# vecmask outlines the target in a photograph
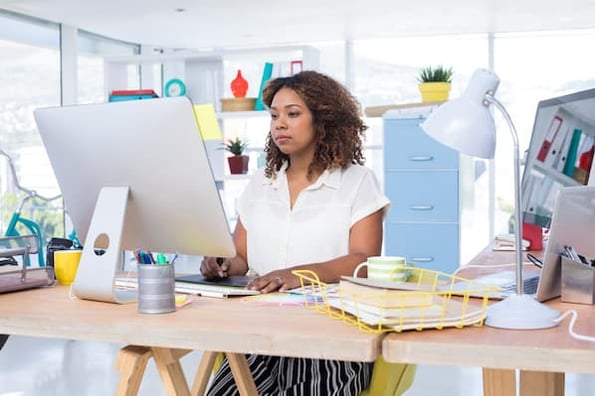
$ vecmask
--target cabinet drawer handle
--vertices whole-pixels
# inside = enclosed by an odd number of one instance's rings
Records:
[[[414,262],[431,262],[435,260],[431,257],[413,257],[408,259],[408,260]]]
[[[433,210],[434,208],[434,206],[432,205],[414,205],[410,206],[410,209],[415,210]]]
[[[410,159],[408,160],[413,161],[431,161],[435,158],[432,156],[412,156],[408,158]]]

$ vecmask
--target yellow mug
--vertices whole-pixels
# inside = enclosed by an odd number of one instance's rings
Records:
[[[54,251],[54,270],[57,280],[60,285],[71,285],[75,278],[82,253],[82,250],[76,249],[78,250],[60,250]]]

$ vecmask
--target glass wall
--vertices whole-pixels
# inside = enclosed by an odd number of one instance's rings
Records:
[[[77,59],[78,71],[78,103],[98,103],[106,101],[106,92],[104,84],[104,71],[103,58],[106,56],[127,56],[140,54],[140,45],[128,43],[108,38],[84,31],[79,30],[78,35],[78,55]],[[127,89],[138,89],[140,86],[140,74],[139,66],[132,65],[128,67],[128,77],[127,81],[131,84]]]
[[[588,48],[595,37],[595,30],[577,31],[494,35],[493,54],[489,54],[489,35],[455,35],[436,37],[406,37],[378,40],[362,40],[348,43],[349,56],[344,42],[305,43],[319,52],[319,70],[349,84],[363,108],[382,105],[414,103],[421,101],[416,78],[421,68],[430,65],[452,66],[455,74],[450,97],[459,96],[466,86],[474,69],[488,67],[490,56],[494,61],[494,69],[501,79],[498,97],[509,111],[518,130],[521,150],[527,149],[536,107],[539,100],[594,87],[595,83],[592,73],[594,60]],[[60,25],[4,11],[0,11],[0,110],[0,148],[12,156],[17,169],[20,184],[48,196],[57,194],[58,190],[33,119],[33,109],[40,107],[60,105]],[[103,57],[140,54],[140,46],[79,30],[77,40],[77,82],[79,103],[105,102]],[[512,144],[505,123],[495,112],[498,125],[498,141],[495,165],[496,233],[507,232],[513,203],[512,170]],[[261,51],[238,51],[225,57],[223,84],[225,98],[230,96],[229,83],[240,68],[250,84],[248,96],[256,96],[264,61],[282,62],[300,56],[300,51],[272,49],[269,53]],[[3,230],[21,198],[10,175],[7,161],[0,157],[0,226]],[[378,117],[365,120],[369,123],[367,163],[382,177],[382,119]],[[477,182],[482,184],[483,195],[476,196],[475,205],[487,205],[489,200],[486,164],[477,159]],[[268,119],[250,120],[258,125],[242,123],[239,128],[257,132],[252,143],[257,147],[262,134],[266,134]],[[140,88],[139,66],[131,65],[128,70],[129,89]],[[150,72],[160,95],[162,71],[155,66]],[[35,201],[25,207],[31,217],[41,203]],[[47,233],[58,234],[58,229],[49,229]]]
[[[33,116],[34,108],[60,105],[60,74],[59,25],[35,19],[22,17],[0,11],[0,101],[0,148],[9,156],[17,171],[18,184],[45,196],[53,196],[59,193],[55,181],[51,176],[51,168],[40,139]],[[3,235],[13,231],[8,229],[11,220],[15,215],[20,203],[24,203],[20,213],[22,217],[33,219],[40,225],[44,236],[62,234],[62,212],[60,199],[49,203],[37,198],[24,201],[27,194],[17,188],[17,183],[12,176],[7,158],[3,156],[0,160],[0,229]],[[31,234],[19,224],[18,232]]]
[[[521,154],[528,148],[538,101],[595,87],[595,54],[590,49],[595,37],[595,30],[580,31],[550,32],[496,35],[494,45],[495,72],[502,78],[497,96],[506,106],[517,129]],[[497,213],[496,223],[500,225],[500,230],[505,230],[512,210],[513,184],[509,181],[513,179],[512,142],[504,121],[496,117],[500,122],[496,156],[495,177],[496,181]]]

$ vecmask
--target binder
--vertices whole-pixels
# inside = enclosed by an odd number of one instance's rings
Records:
[[[566,157],[566,161],[563,169],[563,173],[569,177],[573,177],[575,169],[575,164],[577,160],[578,149],[582,134],[582,130],[576,127],[573,132],[572,136]]]
[[[570,144],[571,136],[569,136],[569,128],[564,124],[563,124],[556,138],[552,143],[550,147],[549,153],[546,158],[544,164],[556,170],[562,171],[564,167],[566,160],[568,149],[568,145]]]
[[[568,156],[569,150],[572,140],[572,135],[573,135],[571,127],[566,127],[563,132],[564,136],[564,141],[560,149],[559,160],[555,167],[558,171],[563,172],[564,168],[565,168]]]
[[[269,62],[265,62],[260,86],[258,94],[255,105],[255,110],[265,110],[265,106],[262,100],[263,91],[266,84],[272,75],[273,68],[273,64]]]
[[[560,129],[563,120],[559,115],[555,115],[551,121],[543,141],[540,149],[537,155],[537,161],[545,162],[546,158],[555,139]]]

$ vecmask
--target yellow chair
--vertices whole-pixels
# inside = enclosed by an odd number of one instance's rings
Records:
[[[397,363],[388,363],[380,356],[374,363],[372,376],[369,388],[363,391],[360,396],[400,396],[412,385],[415,375],[417,366],[413,364]],[[224,353],[218,353],[212,371],[213,375],[217,372],[223,362],[224,357]]]
[[[401,363],[388,363],[380,356],[374,363],[371,381],[369,388],[361,393],[361,396],[401,396],[405,391],[411,387],[415,376],[417,366],[413,364]]]

